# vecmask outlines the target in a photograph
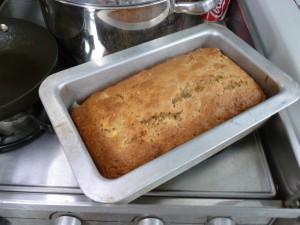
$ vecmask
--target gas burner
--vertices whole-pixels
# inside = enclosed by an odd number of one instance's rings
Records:
[[[32,122],[28,113],[26,113],[22,112],[6,120],[2,121],[0,121],[0,134],[7,136],[9,136],[20,133],[21,132],[25,129],[23,128],[29,125],[28,124]]]
[[[4,120],[0,122],[0,153],[16,149],[34,140],[41,135],[45,131],[53,133],[53,130],[49,121],[46,113],[40,102],[38,102],[29,109],[19,113],[12,117]]]

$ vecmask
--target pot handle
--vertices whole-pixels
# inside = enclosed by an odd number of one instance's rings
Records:
[[[200,15],[205,13],[211,10],[216,7],[219,1],[220,0],[199,0],[201,1],[193,2],[176,2],[173,7],[173,12],[178,13],[183,13],[193,15]]]

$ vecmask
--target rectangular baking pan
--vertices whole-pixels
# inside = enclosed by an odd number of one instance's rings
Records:
[[[299,98],[299,87],[289,76],[275,66],[229,30],[222,25],[206,23],[192,28],[169,35],[111,55],[104,57],[100,60],[86,63],[57,73],[50,76],[41,84],[39,92],[41,99],[63,148],[81,189],[88,197],[95,201],[105,203],[127,203],[144,194],[197,164],[215,154],[253,131],[272,115],[287,107]],[[152,66],[169,58],[189,52],[200,47],[217,47],[250,74],[262,88],[268,96],[267,100],[186,143],[119,178],[110,180],[103,178],[96,168],[69,114],[69,110],[75,102],[80,103],[94,92],[99,91],[124,79],[141,70]]]

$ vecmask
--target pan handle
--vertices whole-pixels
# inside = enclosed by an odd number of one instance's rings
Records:
[[[211,10],[216,7],[219,1],[220,0],[199,0],[201,1],[193,2],[178,2],[174,3],[173,10],[173,12],[178,13],[183,13],[193,15],[200,15],[205,13]]]

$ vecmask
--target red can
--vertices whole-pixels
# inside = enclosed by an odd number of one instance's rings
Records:
[[[224,19],[225,16],[230,2],[230,0],[219,0],[218,4],[215,8],[208,12],[200,16],[204,19],[204,20],[214,22],[218,22]]]

